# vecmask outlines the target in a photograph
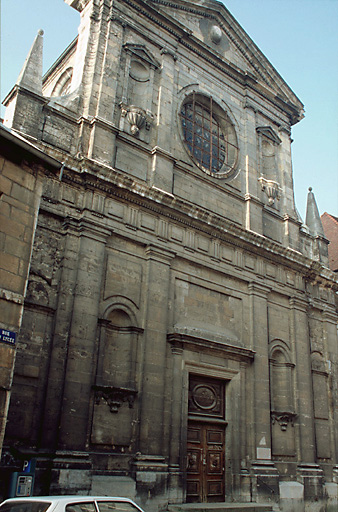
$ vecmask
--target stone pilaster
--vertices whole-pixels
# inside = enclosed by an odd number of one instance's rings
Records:
[[[91,387],[93,383],[93,363],[95,366],[96,350],[95,342],[97,334],[97,320],[99,312],[99,305],[106,240],[111,231],[84,219],[79,224],[80,242],[78,260],[78,266],[69,340],[68,352],[60,427],[59,448],[64,449],[82,450],[85,446],[87,433]],[[78,426],[74,430],[74,425]]]
[[[329,367],[329,382],[331,390],[331,394],[332,406],[329,413],[331,428],[331,449],[333,464],[338,464],[338,358],[336,349],[338,340],[337,337],[337,326],[338,320],[336,311],[332,308],[327,308],[323,313],[323,325],[324,341]]]
[[[182,458],[182,427],[181,423],[182,415],[182,397],[183,381],[182,364],[183,350],[178,342],[171,345],[172,363],[172,373],[168,380],[171,384],[171,402],[170,441],[169,458],[169,479],[168,483],[169,489],[170,503],[180,503],[183,501],[182,476],[182,471],[180,465]]]
[[[256,109],[247,101],[245,112],[246,116],[245,131],[245,137],[246,141],[245,148],[245,167],[246,192],[245,196],[246,204],[246,229],[262,234],[263,233],[262,202],[258,199],[259,189],[259,184],[258,180],[259,174],[259,161],[260,163],[259,149],[257,145],[256,122]]]
[[[292,170],[291,147],[291,141],[289,129],[283,128],[280,129],[278,134],[281,140],[281,144],[279,146],[278,170],[280,185],[282,190],[280,202],[281,213],[290,217],[290,219],[297,219],[297,215],[295,211],[294,196],[294,192]],[[289,237],[289,247],[296,248],[298,241],[295,237],[296,233],[291,223]]]
[[[298,441],[299,451],[298,455],[299,459],[302,463],[313,463],[315,459],[315,440],[313,416],[314,418],[311,369],[310,346],[308,324],[307,302],[296,298],[290,298],[291,316],[291,339],[295,357],[296,365],[295,369],[296,379],[295,385],[296,413],[297,414],[296,423],[298,426]]]
[[[172,359],[172,372],[171,383],[172,387],[171,402],[171,420],[169,464],[169,484],[170,502],[182,502],[183,496],[179,494],[182,471],[180,467],[180,462],[182,458],[181,431],[182,403],[183,376],[182,371],[182,363],[183,349],[176,343],[171,347]]]
[[[93,84],[93,88],[97,89],[97,104],[92,106],[94,118],[91,124],[91,133],[90,144],[88,153],[90,157],[104,162],[111,166],[115,151],[116,127],[117,123],[114,119],[114,111],[116,108],[118,79],[122,48],[124,27],[117,18],[116,20],[110,20],[106,28],[107,32],[107,37],[99,40],[98,44],[104,54],[104,58],[102,64],[102,69],[97,69],[97,75]]]
[[[170,464],[178,465],[180,461],[180,451],[181,429],[181,419],[182,397],[183,380],[182,369],[182,361],[183,349],[178,346],[174,345],[171,347],[172,359],[173,357],[172,365],[173,363],[171,382],[172,387],[171,402],[171,421],[170,444]]]
[[[164,49],[162,51],[162,59],[161,78],[159,90],[159,99],[157,115],[157,140],[156,145],[152,151],[152,168],[151,185],[166,191],[172,194],[173,172],[173,167],[174,159],[171,154],[172,144],[171,145],[174,120],[173,104],[175,75],[175,64],[176,58],[175,54],[171,51]]]
[[[252,349],[256,351],[255,359],[251,376],[252,381],[251,384],[254,390],[254,396],[251,408],[252,421],[255,426],[255,432],[250,434],[254,436],[252,440],[251,452],[250,454],[253,459],[262,460],[271,460],[271,437],[270,414],[270,394],[269,371],[268,336],[268,309],[267,296],[270,289],[259,284],[254,283],[250,283],[249,287],[250,297],[251,337]]]
[[[147,266],[146,301],[144,338],[145,342],[143,377],[141,397],[140,426],[140,450],[142,454],[155,455],[163,454],[164,443],[168,441],[163,439],[163,417],[165,405],[163,399],[164,395],[167,342],[167,324],[170,276],[170,265],[175,253],[150,245],[146,248]]]
[[[79,237],[77,220],[71,219],[66,219],[64,226],[66,231],[65,236],[65,246],[62,261],[61,274],[59,283],[58,300],[55,315],[54,329],[52,343],[50,359],[49,371],[44,412],[42,434],[42,447],[53,449],[57,447],[57,439],[62,403],[62,391],[64,384],[65,370],[67,358],[69,336],[76,283],[78,254],[79,248]]]

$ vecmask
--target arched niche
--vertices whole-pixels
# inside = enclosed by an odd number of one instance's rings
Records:
[[[108,307],[103,317],[99,322],[99,344],[96,376],[93,388],[94,394],[94,399],[91,432],[91,441],[92,445],[115,452],[125,453],[134,450],[133,439],[137,438],[135,431],[137,424],[137,408],[134,407],[134,403],[137,398],[137,371],[139,355],[138,345],[139,337],[143,332],[136,324],[136,317],[131,308],[126,305],[127,300],[123,300]]]
[[[280,342],[276,342],[271,346],[270,357],[270,376],[271,398],[271,410],[279,412],[293,412],[294,408],[293,404],[292,381],[292,370],[294,366],[291,362],[289,352],[285,345]]]
[[[69,93],[72,79],[73,72],[73,68],[69,67],[62,73],[54,87],[53,91],[52,92],[52,97],[59,96],[63,96]]]
[[[134,136],[140,136],[143,141],[147,139],[146,132],[150,130],[154,117],[151,111],[153,106],[155,82],[155,73],[159,68],[159,64],[145,45],[126,43],[123,48],[124,71],[122,96],[120,105],[121,109],[120,125],[120,129],[128,131]]]
[[[293,426],[295,417],[292,382],[292,373],[294,366],[291,361],[289,345],[281,340],[274,340],[270,346],[270,356],[269,360],[270,366],[271,424],[272,446],[272,454],[275,458],[288,456],[291,457],[295,456],[295,435]]]
[[[118,304],[107,310],[105,317],[100,323],[100,331],[99,350],[96,381],[98,385],[109,386],[134,389],[136,385],[136,369],[137,357],[138,337],[141,331],[136,324],[135,316],[124,305]]]

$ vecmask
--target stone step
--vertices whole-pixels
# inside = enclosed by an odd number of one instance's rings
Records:
[[[237,512],[243,511],[246,512],[274,512],[271,504],[243,503],[186,503],[184,504],[177,504],[168,506],[168,511],[171,512]]]

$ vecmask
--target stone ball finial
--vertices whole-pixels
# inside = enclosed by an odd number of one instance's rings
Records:
[[[216,44],[218,44],[221,42],[222,36],[222,32],[221,28],[217,25],[213,25],[211,28],[210,33],[211,40]]]
[[[309,192],[312,192],[312,187],[310,187],[308,188]]]
[[[44,34],[44,30],[43,29],[39,29],[38,31],[38,35],[43,36]]]

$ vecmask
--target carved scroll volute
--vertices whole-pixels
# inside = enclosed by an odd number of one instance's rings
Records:
[[[294,425],[294,420],[296,416],[296,414],[291,412],[284,412],[272,411],[271,414],[271,420],[272,424],[278,423],[279,424],[282,431],[286,431],[289,424]]]
[[[111,386],[98,386],[94,385],[93,389],[95,393],[95,402],[98,406],[102,398],[106,402],[109,407],[111,413],[117,413],[123,402],[128,402],[129,408],[133,408],[134,401],[137,394],[136,390],[124,388],[118,388]]]

